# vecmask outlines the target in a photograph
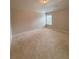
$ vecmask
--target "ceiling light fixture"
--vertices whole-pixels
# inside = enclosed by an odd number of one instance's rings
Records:
[[[49,3],[48,2],[48,0],[40,0],[40,3],[45,4]]]

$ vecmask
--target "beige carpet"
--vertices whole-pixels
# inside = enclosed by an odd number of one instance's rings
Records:
[[[35,30],[27,32],[17,35],[14,37],[13,37],[11,45],[11,59],[68,59],[68,34],[58,32],[48,29],[38,29],[40,30]]]

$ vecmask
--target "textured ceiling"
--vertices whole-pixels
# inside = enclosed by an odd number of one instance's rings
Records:
[[[44,5],[40,3],[40,0],[11,0],[11,8],[13,8],[25,10],[30,10],[40,12],[44,12],[44,11],[48,12],[57,10],[65,8],[67,8],[69,4],[69,0],[48,0],[48,4],[44,6]]]

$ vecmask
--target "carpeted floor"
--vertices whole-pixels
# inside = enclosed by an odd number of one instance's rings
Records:
[[[69,39],[68,41],[68,34],[58,32],[48,29],[38,29],[40,30],[35,30],[27,32],[17,35],[14,37],[13,37],[11,45],[11,59],[69,59],[68,56],[68,45],[69,47],[68,43]]]

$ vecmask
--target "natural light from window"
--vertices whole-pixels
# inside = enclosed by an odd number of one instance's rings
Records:
[[[52,25],[52,15],[47,15],[47,25]]]

